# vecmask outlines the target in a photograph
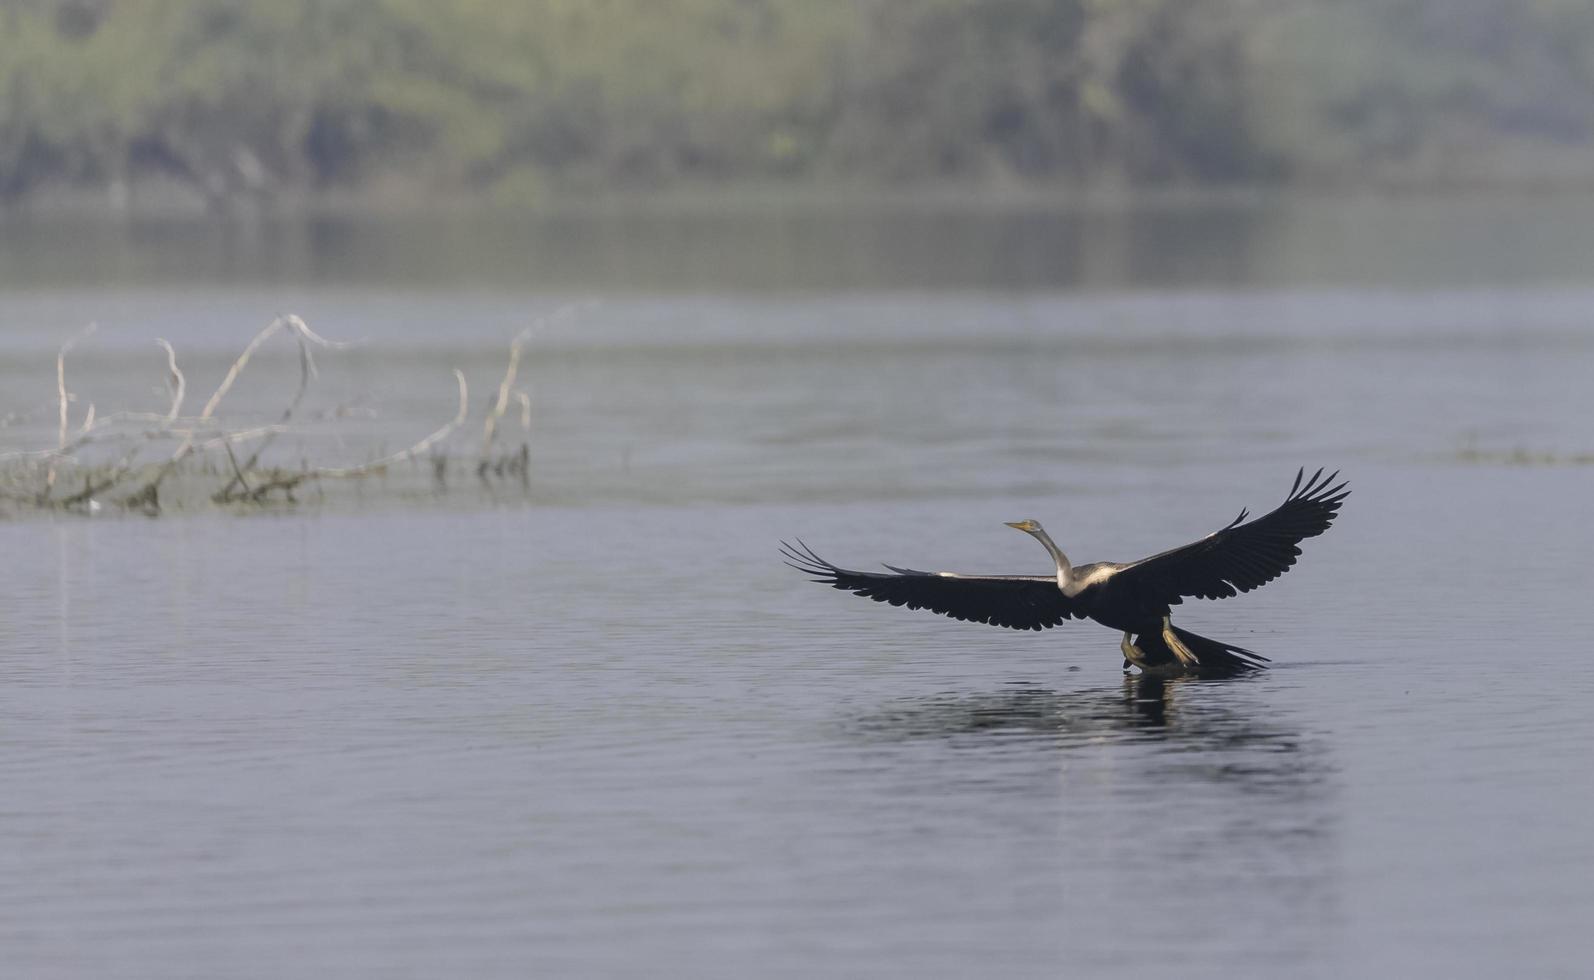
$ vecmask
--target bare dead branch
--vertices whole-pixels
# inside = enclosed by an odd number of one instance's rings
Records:
[[[69,426],[69,402],[73,399],[66,385],[65,364],[66,354],[82,340],[87,338],[97,329],[97,325],[92,323],[63,343],[58,352],[57,361],[57,384],[59,427],[58,448],[66,445]]]
[[[157,343],[166,351],[168,359],[168,387],[172,394],[172,401],[164,421],[168,427],[178,418],[186,392],[186,382],[185,377],[177,365],[175,350],[170,343],[163,339],[157,339]]]
[[[66,340],[59,349],[57,359],[58,433],[58,450],[64,450],[67,443],[67,434],[69,427],[69,402],[73,399],[66,385],[65,364],[66,354],[80,341],[92,334],[97,328],[96,324],[91,323],[81,331]],[[45,486],[40,495],[42,499],[47,499],[56,482],[57,468],[53,461],[46,472]]]
[[[504,376],[499,385],[496,400],[492,408],[488,412],[484,422],[481,458],[484,463],[489,459],[498,422],[505,415],[522,354],[523,344],[535,328],[541,325],[540,321],[521,330],[511,341],[509,356]]]
[[[520,420],[523,431],[529,432],[531,428],[531,400],[529,395],[523,390],[517,390],[515,393],[516,397],[520,404],[521,412]]]
[[[348,345],[329,341],[313,332],[298,315],[290,314],[277,316],[266,327],[259,331],[229,368],[221,383],[206,402],[198,418],[201,423],[209,420],[257,350],[273,335],[285,328],[293,332],[300,343],[302,373],[301,390],[289,407],[289,414],[296,407],[310,378],[316,373],[309,345],[339,349]],[[193,435],[191,431],[153,478],[151,485],[156,486],[169,475],[176,466],[194,450]]]
[[[279,424],[285,426],[293,417],[308,390],[310,382],[317,374],[311,347],[312,344],[328,347],[342,347],[318,336],[297,315],[289,315],[282,319],[294,335],[300,354],[300,380],[295,394],[279,419]],[[254,469],[261,455],[274,439],[277,432],[271,432],[266,435],[240,469],[235,465],[236,476],[217,496],[223,500],[229,497],[235,487],[242,486],[244,493],[250,493],[242,473]]]
[[[432,434],[404,450],[359,466],[344,468],[325,468],[305,471],[307,476],[313,478],[347,478],[365,475],[414,458],[447,437],[465,422],[468,411],[468,386],[463,372],[455,368],[454,373],[457,381],[459,393],[458,409],[455,417]]]
[[[525,342],[536,333],[547,327],[568,321],[589,303],[563,305],[549,316],[537,320],[517,333],[511,342],[508,363],[498,389],[496,401],[484,420],[481,460],[484,465],[488,462],[497,428],[505,414],[512,396],[520,402],[522,427],[530,430],[530,400],[528,395],[514,387]]]
[[[211,499],[222,502],[239,498],[259,502],[282,490],[290,501],[299,485],[323,479],[350,479],[383,472],[398,464],[429,458],[436,476],[447,470],[447,455],[429,455],[467,422],[470,405],[468,381],[462,371],[454,370],[459,400],[453,418],[409,447],[355,466],[312,468],[307,461],[290,470],[261,465],[262,455],[274,439],[304,419],[309,386],[316,377],[315,348],[345,348],[318,335],[297,316],[285,313],[257,332],[236,358],[196,416],[183,415],[188,386],[172,343],[156,340],[165,354],[167,401],[163,412],[123,411],[100,414],[91,402],[80,424],[74,429],[70,406],[77,398],[68,386],[65,357],[88,331],[63,343],[56,361],[57,441],[51,448],[0,454],[0,462],[22,460],[24,466],[0,471],[0,500],[13,499],[45,508],[97,508],[96,498],[134,478],[140,481],[136,492],[117,494],[116,503],[154,514],[160,511],[160,485],[183,461],[218,450],[226,461],[203,463],[192,474],[228,481]],[[272,336],[287,331],[298,345],[300,370],[297,388],[276,422],[247,429],[232,429],[220,420],[220,406],[258,351]],[[541,322],[518,333],[511,346],[510,361],[491,410],[482,450],[491,451],[493,431],[501,427],[511,404],[517,406],[521,429],[530,430],[531,397],[515,384],[525,342]],[[77,458],[76,451],[92,443],[115,447],[115,462],[89,464]],[[522,443],[518,455],[497,460],[492,472],[526,474],[528,447]],[[170,439],[178,443],[172,452],[152,463],[140,463],[137,458],[153,442]],[[12,491],[25,489],[47,470],[44,490],[26,496]],[[68,466],[78,467],[74,491],[66,491]],[[247,457],[237,448],[247,442],[257,443]]]
[[[232,466],[237,483],[241,486],[246,495],[252,492],[242,470],[239,466],[237,458],[233,450],[231,440],[222,440],[228,458]],[[225,489],[218,497],[225,497],[227,490]],[[229,490],[232,484],[228,484]]]

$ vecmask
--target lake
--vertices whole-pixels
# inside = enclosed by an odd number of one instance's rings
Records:
[[[282,465],[350,465],[411,445],[454,415],[456,367],[470,382],[472,419],[444,442],[457,464],[440,483],[426,459],[362,481],[324,481],[263,507],[217,507],[199,492],[148,519],[106,501],[96,514],[0,509],[0,782],[0,957],[22,977],[1017,976],[1583,976],[1594,893],[1590,552],[1594,543],[1594,200],[1529,197],[1255,200],[1141,207],[799,209],[207,222],[0,215],[0,454],[55,445],[56,349],[88,322],[99,325],[66,359],[72,413],[166,410],[164,337],[179,354],[194,414],[252,335],[283,311],[349,348],[326,351],[296,424],[266,452]],[[1076,561],[1130,560],[1180,544],[1282,500],[1299,466],[1339,468],[1355,492],[1291,573],[1254,594],[1178,607],[1176,623],[1272,656],[1274,670],[1232,681],[1147,681],[1121,673],[1117,635],[1088,622],[1020,634],[880,605],[812,584],[779,561],[777,541],[797,537],[841,565],[1044,573],[1048,556],[1003,521],[1040,519]],[[500,438],[531,460],[524,479],[479,479],[471,467],[514,333],[537,321],[519,369],[530,429],[510,410]],[[224,404],[237,426],[277,420],[300,376],[293,343],[266,344]]]

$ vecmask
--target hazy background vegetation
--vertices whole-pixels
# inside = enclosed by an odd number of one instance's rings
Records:
[[[321,194],[400,204],[422,189],[533,203],[557,194],[780,182],[871,187],[956,183],[1061,187],[1500,182],[1580,184],[1594,178],[1594,5],[1579,0],[523,0],[5,0],[0,8],[0,199],[15,201],[89,189],[120,204],[156,188],[216,204]]]

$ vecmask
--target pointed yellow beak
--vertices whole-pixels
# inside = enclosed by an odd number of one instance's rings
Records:
[[[1005,522],[1007,526],[1026,532],[1032,532],[1035,526],[1033,520],[1025,520],[1017,522]]]

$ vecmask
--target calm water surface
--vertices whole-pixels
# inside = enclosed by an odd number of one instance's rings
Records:
[[[278,310],[298,310],[326,335],[366,342],[327,354],[318,406],[370,409],[332,416],[283,450],[354,459],[426,433],[451,412],[451,367],[486,393],[502,370],[503,346],[521,325],[572,298],[598,301],[538,333],[524,367],[536,409],[527,487],[422,492],[402,474],[318,505],[246,517],[198,508],[158,520],[13,515],[0,523],[0,947],[10,976],[1583,976],[1594,907],[1594,274],[1566,257],[1567,224],[1474,206],[1405,225],[1412,245],[1426,245],[1403,271],[1343,264],[1356,229],[1309,212],[1304,230],[1275,214],[1163,219],[1168,251],[1101,283],[1068,272],[927,283],[891,270],[934,250],[916,230],[852,243],[870,272],[848,282],[829,250],[797,242],[753,273],[671,273],[714,265],[723,235],[697,231],[614,281],[470,282],[395,245],[336,283],[283,269],[202,288],[169,255],[127,254],[136,281],[4,274],[0,293],[0,449],[37,448],[53,439],[54,350],[80,323],[102,330],[73,356],[73,389],[105,406],[156,407],[161,335],[178,346],[196,388],[209,390],[248,335]],[[973,571],[1043,570],[1046,556],[1001,521],[1042,519],[1077,561],[1135,558],[1198,536],[1288,490],[1296,466],[1337,465],[1356,491],[1330,534],[1307,543],[1302,564],[1255,595],[1180,610],[1180,622],[1276,659],[1267,674],[1228,683],[1124,679],[1113,634],[1091,624],[1020,635],[893,609],[809,584],[777,560],[776,539],[800,535],[822,555],[865,568],[875,561]],[[297,370],[291,349],[263,353],[235,409],[269,418]],[[1179,264],[1205,226],[1215,273]],[[1129,236],[1148,257],[1158,239],[1156,217],[1137,216]],[[357,272],[414,263],[419,283],[385,283]]]

